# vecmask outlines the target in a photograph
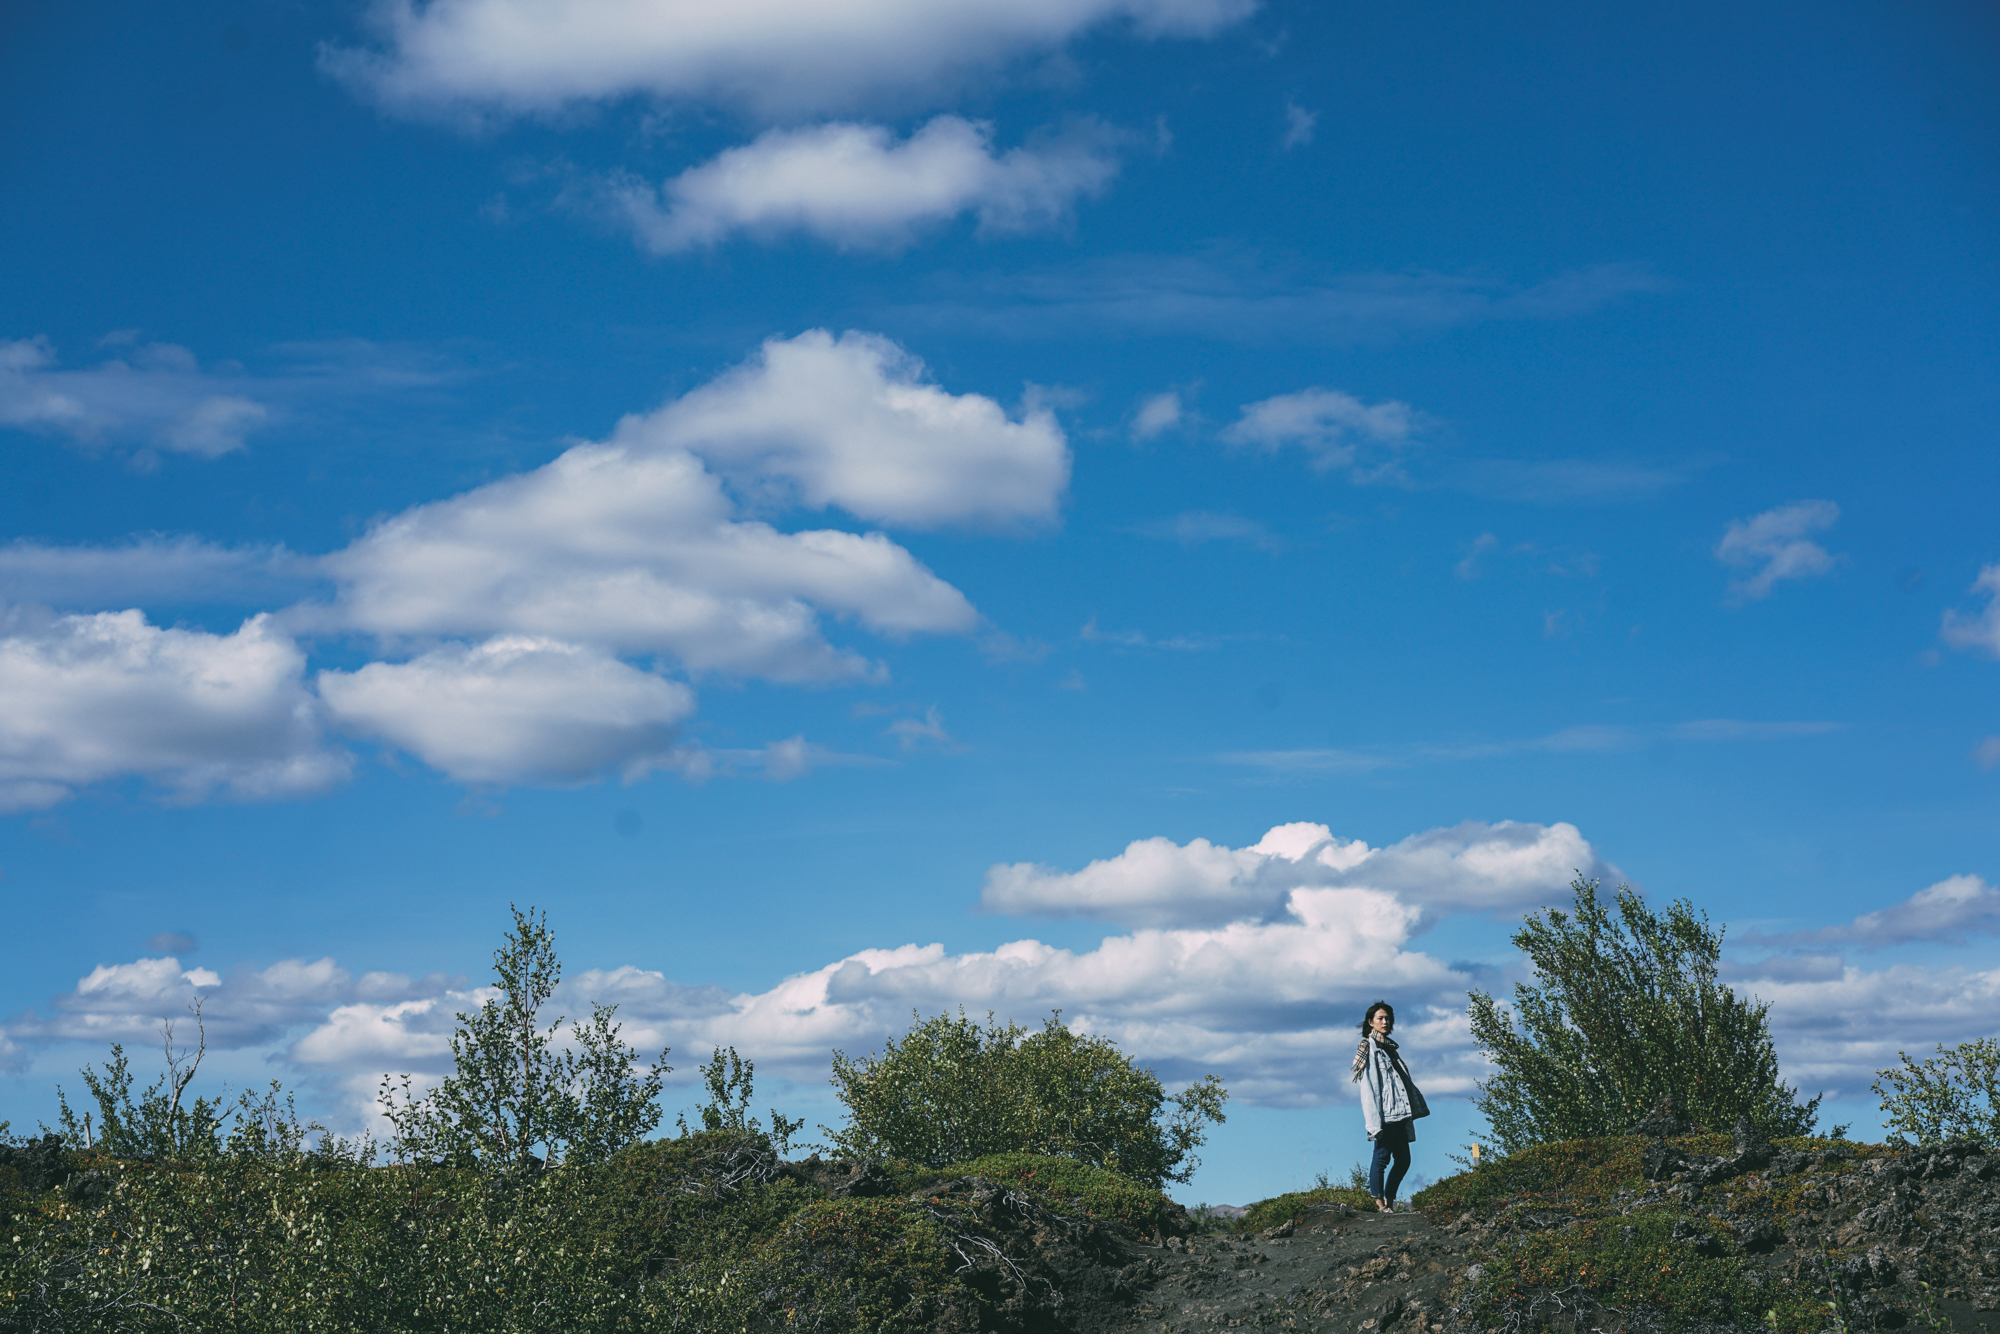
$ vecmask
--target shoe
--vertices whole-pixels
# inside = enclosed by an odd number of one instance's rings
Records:
[[[1379,1197],[1375,1200],[1378,1211],[1386,1213],[1393,1212],[1393,1206],[1387,1201]]]

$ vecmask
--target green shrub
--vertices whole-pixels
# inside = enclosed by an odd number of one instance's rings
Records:
[[[1252,1204],[1236,1224],[1236,1231],[1243,1233],[1255,1233],[1301,1217],[1312,1207],[1333,1204],[1345,1204],[1355,1209],[1374,1212],[1377,1207],[1373,1198],[1363,1189],[1330,1186],[1285,1194]]]
[[[901,1199],[844,1199],[817,1202],[796,1213],[759,1252],[760,1280],[766,1284],[765,1309],[791,1328],[846,1334],[914,1334],[933,1329],[944,1311],[972,1300],[970,1292],[952,1275],[957,1263],[934,1219]]]
[[[1073,1158],[1023,1153],[994,1154],[945,1170],[951,1175],[975,1176],[1019,1188],[1054,1213],[1090,1215],[1127,1234],[1157,1234],[1164,1228],[1173,1232],[1185,1226],[1179,1222],[1180,1207],[1157,1189]]]
[[[1076,1158],[1153,1185],[1190,1179],[1198,1163],[1192,1151],[1206,1140],[1206,1124],[1222,1122],[1226,1092],[1213,1074],[1169,1098],[1154,1072],[1137,1066],[1108,1039],[1070,1032],[1053,1014],[1038,1033],[989,1019],[984,1028],[961,1013],[920,1019],[902,1039],[888,1041],[881,1056],[852,1060],[837,1050],[833,1055],[834,1083],[851,1119],[846,1129],[825,1131],[836,1148],[857,1158],[903,1158],[935,1168],[1001,1153],[1024,1152]]]
[[[1718,1323],[1753,1329],[1770,1306],[1769,1295],[1746,1280],[1741,1262],[1732,1256],[1703,1256],[1690,1246],[1669,1240],[1676,1215],[1661,1209],[1608,1219],[1581,1221],[1559,1229],[1529,1235],[1520,1246],[1482,1266],[1475,1309],[1486,1323],[1499,1323],[1506,1303],[1529,1293],[1581,1287],[1607,1306],[1626,1308],[1641,1304],[1659,1315],[1668,1330]]]
[[[591,1020],[571,1027],[569,1050],[555,1042],[567,1020],[561,1015],[545,1022],[544,1010],[560,980],[561,969],[545,914],[510,907],[515,924],[493,956],[498,996],[475,1011],[459,1013],[451,1042],[455,1071],[423,1097],[413,1096],[409,1074],[394,1084],[385,1076],[378,1095],[396,1135],[390,1145],[399,1157],[492,1168],[527,1165],[539,1153],[549,1160],[602,1161],[658,1125],[665,1052],[653,1066],[641,1069],[637,1051],[623,1043],[612,1006],[594,1005]]]
[[[621,1257],[621,1276],[634,1280],[649,1279],[669,1268],[693,1262],[720,1262],[747,1254],[774,1235],[790,1217],[819,1197],[797,1181],[771,1174],[777,1158],[769,1139],[749,1131],[702,1132],[631,1146],[591,1173],[592,1202],[588,1222],[610,1252]]]
[[[2000,1147],[2000,1040],[1987,1037],[1950,1048],[1937,1044],[1937,1055],[1918,1063],[1899,1050],[1900,1066],[1878,1071],[1873,1089],[1881,1098],[1881,1109],[1888,1114],[1887,1125],[1921,1144],[1932,1145],[1956,1138],[1979,1138]]]
[[[1768,1137],[1811,1133],[1820,1099],[1799,1103],[1795,1090],[1780,1081],[1764,1005],[1739,996],[1716,977],[1723,934],[1682,899],[1656,915],[1629,886],[1615,892],[1615,913],[1597,899],[1598,881],[1577,878],[1573,914],[1552,908],[1530,915],[1512,941],[1532,963],[1537,985],[1516,985],[1512,1017],[1483,991],[1468,993],[1472,1034],[1496,1068],[1475,1099],[1501,1148],[1510,1153],[1536,1144],[1623,1134],[1669,1093],[1699,1129],[1727,1132],[1745,1115]]]

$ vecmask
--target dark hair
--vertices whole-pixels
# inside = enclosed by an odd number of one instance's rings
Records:
[[[1392,1032],[1395,1024],[1395,1015],[1394,1008],[1385,1001],[1377,1000],[1368,1007],[1359,1026],[1361,1032],[1364,1037],[1369,1034],[1371,1022],[1377,1010],[1387,1012],[1389,1019],[1389,1028]]]

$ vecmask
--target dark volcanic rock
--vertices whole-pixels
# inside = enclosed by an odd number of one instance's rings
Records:
[[[1693,1125],[1681,1111],[1676,1100],[1669,1094],[1660,1099],[1641,1121],[1632,1126],[1630,1134],[1656,1139],[1664,1139],[1687,1135],[1693,1131]]]

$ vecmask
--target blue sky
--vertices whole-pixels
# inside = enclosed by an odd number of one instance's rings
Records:
[[[826,1052],[869,1050],[920,1009],[1065,1019],[1115,1037],[1173,1081],[1218,1071],[1236,1094],[1188,1199],[1255,1199],[1364,1154],[1344,1055],[1363,1004],[1389,996],[1439,1112],[1417,1162],[1431,1176],[1474,1127],[1463,992],[1518,977],[1509,926],[1585,870],[1728,922],[1730,977],[1768,1001],[1787,1075],[1868,1134],[1871,1071],[1909,1050],[1988,1033],[2000,986],[2000,450],[2000,115],[1994,14],[1973,3],[1619,9],[1173,0],[702,6],[632,0],[433,0],[429,5],[224,0],[193,20],[160,6],[13,7],[0,25],[0,425],[0,882],[10,926],[0,1001],[0,1119],[49,1118],[55,1082],[203,995],[217,1083],[283,1079],[337,1129],[362,1126],[382,1071],[432,1072],[515,902],[546,907],[570,970],[569,1005],[605,998],[686,1077],[717,1042],[755,1058],[768,1099],[827,1122]]]

